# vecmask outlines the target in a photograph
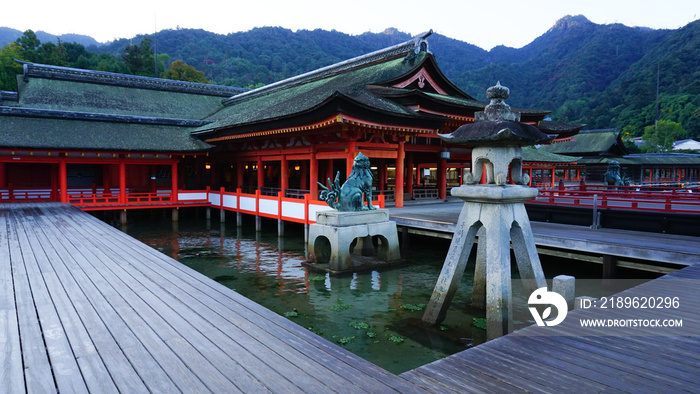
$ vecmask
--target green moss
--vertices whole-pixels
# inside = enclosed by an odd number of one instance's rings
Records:
[[[424,309],[427,305],[428,304],[416,304],[418,305],[410,304],[404,304],[400,306],[400,308],[412,311],[420,311]]]
[[[337,304],[333,306],[329,307],[329,309],[334,311],[339,312],[346,309],[352,308],[352,305],[346,304],[343,303],[343,299],[339,299]]]
[[[406,340],[402,337],[393,335],[388,336],[388,340],[397,344],[403,343]]]
[[[364,322],[359,322],[353,321],[349,323],[349,326],[355,329],[361,330],[370,328],[370,326],[368,323]]]
[[[472,323],[473,326],[481,329],[486,330],[487,328],[487,320],[484,318],[473,318]]]

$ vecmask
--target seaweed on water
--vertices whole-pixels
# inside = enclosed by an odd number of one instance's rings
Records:
[[[420,311],[424,309],[427,305],[428,304],[415,304],[417,305],[411,304],[404,304],[400,306],[400,308],[412,311]]]
[[[481,329],[486,330],[487,328],[487,323],[486,318],[473,318],[472,323],[473,326]]]
[[[334,311],[339,312],[345,309],[353,308],[352,307],[352,305],[346,304],[343,303],[343,299],[339,299],[337,304],[333,306],[329,307],[329,309]]]
[[[370,326],[368,323],[364,322],[359,322],[353,321],[349,323],[349,326],[355,329],[361,330],[370,328]]]

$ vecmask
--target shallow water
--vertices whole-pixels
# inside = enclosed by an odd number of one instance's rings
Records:
[[[304,258],[303,227],[287,224],[287,236],[278,239],[274,228],[257,234],[252,227],[237,228],[234,221],[223,226],[216,222],[185,220],[175,224],[165,220],[137,220],[126,229],[129,234],[205,275],[379,366],[398,374],[484,342],[487,332],[480,327],[486,312],[470,307],[474,262],[470,261],[444,322],[439,327],[425,327],[421,322],[422,310],[429,300],[449,246],[449,241],[430,238],[414,238],[410,249],[401,252],[407,263],[399,267],[344,276],[332,276],[307,271],[301,264]],[[513,285],[514,320],[516,329],[533,323],[526,307],[527,299],[518,280]],[[565,273],[579,277],[596,277],[589,265],[570,264]],[[547,278],[562,271],[561,262],[549,269],[544,261]],[[599,296],[606,293],[593,286],[586,294]],[[514,278],[517,278],[517,268],[513,267]]]

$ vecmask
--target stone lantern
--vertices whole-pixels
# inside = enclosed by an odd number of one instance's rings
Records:
[[[522,147],[550,141],[551,137],[532,125],[520,123],[520,114],[511,110],[510,106],[503,101],[509,97],[509,89],[498,83],[487,90],[487,97],[490,101],[483,111],[476,114],[474,123],[461,126],[451,134],[439,135],[445,142],[473,147],[471,173],[466,175],[464,185],[452,189],[451,193],[465,202],[461,212],[445,262],[423,318],[424,323],[437,324],[444,320],[448,308],[464,272],[475,238],[479,237],[477,250],[472,305],[486,308],[487,324],[487,337],[494,338],[512,332],[512,300],[510,258],[511,240],[520,275],[529,293],[546,285],[524,203],[538,194],[537,189],[528,187],[529,176],[522,173]],[[479,184],[485,172],[485,183]]]

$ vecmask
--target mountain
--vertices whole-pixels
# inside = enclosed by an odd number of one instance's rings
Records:
[[[641,135],[644,127],[654,123],[656,112],[656,79],[658,66],[660,118],[681,123],[691,138],[700,138],[700,55],[700,19],[678,30],[658,30],[614,24],[598,25],[580,15],[563,17],[546,32],[522,48],[495,47],[489,51],[439,34],[433,34],[428,39],[430,47],[445,75],[466,92],[485,101],[485,89],[499,81],[511,89],[510,105],[549,110],[555,120],[584,123],[590,128],[618,127],[633,135]],[[291,30],[279,27],[261,27],[248,31],[222,35],[196,29],[172,29],[158,32],[155,44],[158,54],[167,54],[171,60],[181,60],[205,72],[206,78],[215,83],[244,87],[260,86],[406,41],[410,36],[393,28],[377,33],[369,33],[353,36],[333,30]],[[153,35],[141,35],[128,39],[120,39],[90,49],[120,57],[127,45],[138,44],[145,38],[154,39]],[[0,28],[0,43],[6,33],[7,28]]]
[[[103,45],[90,36],[76,34],[69,34],[55,35],[42,31],[36,31],[37,38],[43,43],[48,42],[56,43],[58,39],[65,43],[71,42],[80,44],[86,47],[97,47]],[[23,35],[23,31],[5,27],[0,27],[0,47],[7,45],[8,43],[13,42]]]

